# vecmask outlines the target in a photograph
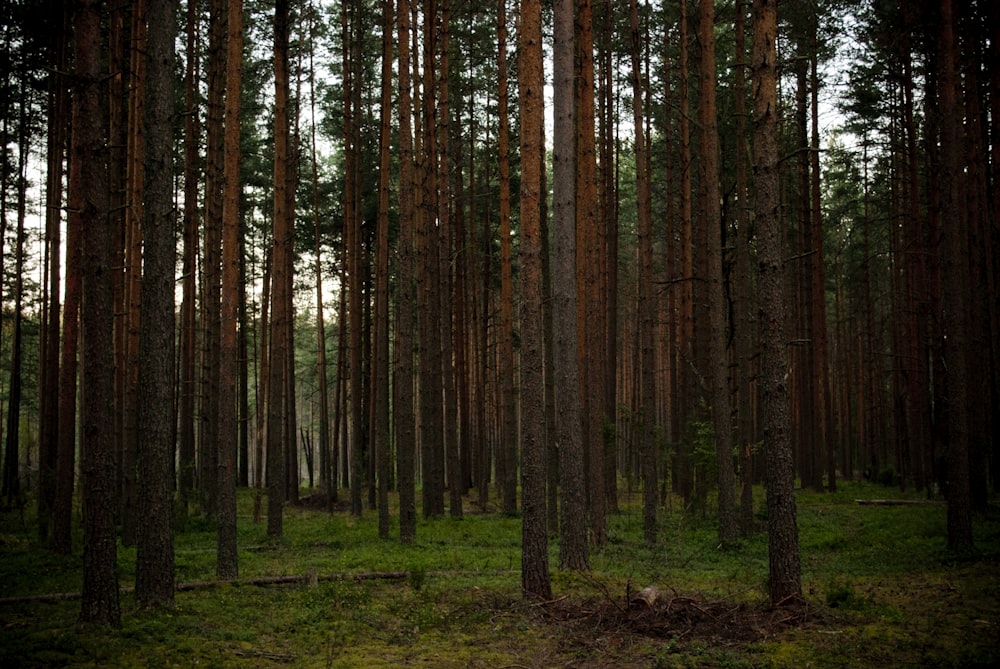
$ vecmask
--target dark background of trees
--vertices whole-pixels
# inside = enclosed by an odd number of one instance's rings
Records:
[[[834,489],[838,479],[867,478],[948,498],[950,547],[971,547],[971,514],[997,487],[998,244],[997,177],[1000,21],[995,2],[814,0],[780,6],[773,63],[763,50],[770,2],[471,2],[459,0],[225,2],[121,3],[17,0],[3,4],[0,88],[2,255],[2,497],[4,505],[38,504],[39,540],[64,553],[76,548],[74,490],[83,491],[86,553],[139,543],[141,554],[169,540],[170,526],[198,513],[219,523],[220,578],[236,576],[234,487],[254,486],[271,534],[281,535],[282,505],[306,494],[330,508],[379,509],[383,534],[392,530],[387,491],[399,491],[399,539],[414,542],[416,514],[462,516],[465,506],[523,515],[558,536],[563,566],[585,567],[588,547],[606,542],[603,516],[617,509],[619,489],[643,487],[647,541],[656,541],[656,508],[670,491],[692,508],[716,508],[722,542],[754,530],[752,486],[782,467],[803,486]],[[774,383],[787,395],[787,462],[764,457],[774,445]],[[537,47],[552,56],[543,97],[523,66]],[[136,585],[151,606],[169,599],[172,581]],[[773,206],[762,191],[767,141],[777,174]],[[85,616],[115,618],[117,603],[85,600]],[[106,403],[78,404],[94,383],[110,384]],[[762,98],[768,67],[774,67],[776,98]],[[774,350],[787,358],[784,375],[766,367]],[[543,37],[524,34],[537,11]],[[528,578],[525,589],[544,596],[545,584]],[[102,38],[83,46],[79,37],[97,28]],[[94,296],[108,294],[112,304],[102,313]],[[544,123],[538,102],[555,111]]]

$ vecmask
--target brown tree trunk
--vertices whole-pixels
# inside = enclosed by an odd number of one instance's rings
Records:
[[[376,464],[378,520],[379,537],[389,538],[389,506],[388,493],[390,482],[389,327],[389,157],[391,130],[393,16],[392,0],[382,0],[382,70],[380,111],[378,217],[376,237],[375,296],[375,352],[372,370],[374,396],[373,411],[373,443]]]
[[[795,506],[793,468],[789,438],[789,400],[787,382],[788,360],[784,328],[786,307],[782,266],[783,252],[780,229],[780,199],[778,177],[776,57],[777,9],[774,0],[753,0],[753,46],[754,133],[753,154],[757,190],[755,206],[755,218],[757,223],[760,273],[759,287],[760,303],[758,311],[761,327],[761,379],[764,408],[763,438],[767,452],[767,496],[769,539],[769,584],[771,604],[779,605],[801,596],[801,574]]]
[[[618,509],[617,466],[617,397],[616,388],[618,369],[618,217],[616,190],[614,110],[614,83],[612,63],[612,3],[602,3],[600,42],[599,93],[600,193],[599,200],[601,245],[604,252],[599,262],[602,297],[605,313],[602,319],[605,329],[599,354],[604,363],[603,375],[603,410],[605,417],[603,436],[604,487],[606,502],[606,512],[615,513]]]
[[[345,62],[350,63],[345,69],[343,100],[344,110],[345,168],[344,224],[347,264],[348,316],[350,387],[349,391],[350,411],[349,433],[350,439],[350,498],[352,515],[360,516],[362,512],[362,487],[365,477],[365,460],[368,432],[364,407],[364,370],[363,295],[364,285],[362,270],[364,265],[361,215],[358,210],[358,163],[360,150],[358,132],[355,126],[355,87],[360,86],[355,68],[359,66],[357,62],[356,5],[346,2],[342,4],[341,25],[343,36]]]
[[[70,210],[83,230],[82,349],[81,461],[84,520],[83,578],[80,622],[119,626],[121,614],[117,570],[117,553],[114,518],[114,402],[112,345],[113,327],[113,301],[109,253],[112,243],[107,195],[107,142],[103,134],[104,117],[100,91],[105,76],[100,67],[102,2],[80,0],[74,21],[74,59],[75,89],[70,179]]]
[[[230,0],[228,6],[224,152],[224,187],[222,229],[221,322],[219,357],[219,427],[217,484],[218,488],[217,521],[217,552],[216,575],[223,580],[232,580],[238,577],[236,502],[236,479],[238,423],[238,340],[240,265],[240,149],[243,29],[243,0]]]
[[[315,33],[316,7],[310,1],[308,18],[309,52],[310,127],[311,196],[313,213],[316,313],[317,357],[316,367],[317,379],[319,429],[318,434],[318,446],[320,466],[320,485],[329,497],[333,496],[338,482],[330,476],[331,471],[330,462],[332,456],[331,451],[327,350],[326,323],[324,301],[324,284],[322,266],[321,216],[319,209],[319,176],[316,147],[317,124],[315,83],[316,75],[314,56],[316,50]]]
[[[398,291],[397,341],[398,355],[395,373],[396,400],[394,405],[400,514],[400,542],[411,545],[416,539],[415,479],[416,425],[414,406],[414,363],[413,358],[415,321],[413,235],[414,213],[413,193],[415,186],[414,181],[410,60],[411,29],[409,0],[398,0],[397,9],[399,97],[399,139],[400,183],[399,196],[400,228],[397,254],[399,286]]]
[[[737,387],[737,417],[738,421],[736,445],[740,462],[740,526],[742,534],[749,535],[753,529],[752,449],[755,442],[754,415],[752,398],[754,390],[754,333],[756,326],[754,315],[755,292],[753,288],[751,262],[751,222],[748,210],[746,108],[746,89],[745,34],[746,0],[738,0],[735,27],[734,116],[736,130],[735,165],[736,179],[733,214],[737,237],[735,267],[735,340],[738,376]]]
[[[145,90],[143,123],[145,128],[142,236],[143,240],[138,384],[138,419],[142,429],[138,435],[138,514],[135,594],[139,607],[173,606],[174,597],[174,556],[172,514],[174,444],[174,384],[175,268],[173,170],[174,67],[177,2],[153,2],[147,15],[149,35],[145,52],[147,80]]]
[[[5,498],[8,507],[20,507],[23,502],[22,485],[20,474],[20,436],[23,378],[23,323],[24,283],[26,196],[27,184],[26,171],[28,151],[28,109],[26,89],[21,88],[18,103],[18,116],[16,202],[17,223],[15,231],[16,237],[14,255],[14,290],[13,339],[11,343],[11,356],[8,395],[6,435],[3,469],[3,479],[0,495]]]
[[[643,486],[643,535],[647,544],[655,544],[657,534],[656,515],[658,500],[658,471],[656,445],[656,381],[654,358],[654,333],[656,313],[656,300],[653,282],[653,248],[650,174],[647,169],[647,153],[643,104],[643,76],[640,64],[640,31],[637,0],[630,0],[631,72],[635,145],[637,203],[638,287],[639,330],[638,335],[639,346],[638,369],[641,391],[636,404],[641,426],[640,451]]]
[[[501,431],[500,444],[504,454],[517,454],[517,407],[515,401],[515,368],[513,342],[514,336],[514,311],[511,225],[508,92],[506,0],[499,0],[497,16],[498,27],[498,99],[499,225],[501,289],[500,300],[500,355],[499,368]],[[516,455],[505,460],[505,476],[502,484],[503,494],[503,511],[508,514],[516,513],[517,506]]]
[[[279,538],[283,532],[283,507],[286,496],[286,476],[287,396],[288,352],[292,345],[289,336],[291,319],[292,253],[293,232],[292,228],[293,212],[289,211],[288,178],[290,150],[289,114],[289,64],[288,60],[289,20],[289,0],[278,0],[275,7],[274,34],[274,62],[275,84],[274,119],[275,152],[274,157],[274,224],[272,286],[272,306],[270,336],[271,344],[269,359],[267,441],[268,511],[268,535]]]
[[[679,313],[680,327],[677,348],[677,376],[673,394],[679,399],[674,409],[675,419],[675,437],[679,436],[690,416],[693,405],[693,398],[698,395],[698,387],[692,371],[695,350],[694,277],[692,193],[691,163],[692,159],[690,122],[687,8],[687,0],[680,0],[679,39],[679,98],[678,123],[680,138],[680,157],[681,173],[680,196],[680,230],[678,235],[679,255]],[[693,493],[693,470],[688,449],[677,439],[679,446],[676,462],[677,491],[687,505]]]
[[[815,17],[811,34],[812,54],[810,66],[811,97],[810,171],[811,224],[813,245],[810,256],[812,301],[811,311],[812,325],[812,359],[815,415],[814,443],[817,450],[817,477],[821,478],[819,459],[825,457],[825,466],[827,474],[827,489],[832,492],[836,491],[836,455],[829,371],[829,353],[827,319],[825,258],[821,203],[819,108],[818,46],[816,44],[818,27]]]
[[[450,0],[438,0],[437,62],[440,71],[436,81],[439,107],[437,116],[436,143],[438,178],[438,221],[440,240],[439,261],[439,280],[441,364],[444,410],[442,414],[445,458],[443,478],[449,491],[449,515],[453,518],[462,518],[462,494],[459,438],[467,437],[458,433],[455,356],[455,348],[463,344],[455,338],[456,324],[453,269],[456,259],[455,252],[457,245],[452,217],[451,172],[451,153],[449,143],[450,111],[449,87],[450,69],[449,59],[451,20]]]
[[[605,353],[602,345],[605,335],[604,317],[607,312],[603,302],[605,296],[600,285],[600,263],[603,256],[603,242],[598,225],[597,164],[595,136],[594,54],[592,0],[578,2],[576,22],[577,48],[576,106],[577,110],[576,140],[577,146],[576,212],[577,216],[577,293],[580,297],[577,312],[581,407],[584,424],[582,433],[586,474],[590,537],[594,545],[602,546],[607,542],[603,427],[609,419],[605,412],[604,383],[603,377]]]
[[[559,445],[560,525],[560,564],[567,569],[588,569],[584,466],[576,330],[577,297],[575,280],[576,236],[575,195],[576,171],[575,128],[574,1],[557,0],[554,9],[554,65],[553,212],[553,288],[552,297],[556,402],[556,438]]]
[[[729,371],[728,341],[729,337],[728,308],[724,284],[723,257],[725,250],[722,228],[721,195],[720,191],[718,131],[715,85],[714,5],[712,0],[700,0],[699,41],[701,48],[700,115],[702,144],[703,184],[708,267],[707,277],[710,326],[712,421],[715,433],[716,458],[718,470],[718,512],[719,516],[718,537],[723,544],[733,544],[737,537],[737,527]]]
[[[948,547],[959,552],[973,548],[969,462],[970,451],[968,367],[967,348],[969,344],[969,256],[968,229],[963,213],[963,195],[961,188],[963,165],[960,150],[962,112],[958,103],[960,87],[957,71],[957,48],[952,0],[940,0],[940,12],[938,28],[938,50],[939,86],[937,103],[941,124],[941,202],[942,228],[941,241],[943,292],[944,355],[946,371],[948,426]]]
[[[222,217],[224,158],[224,110],[227,15],[224,0],[209,0],[208,94],[206,124],[206,144],[204,212],[204,244],[202,278],[202,368],[200,409],[201,423],[199,446],[199,481],[202,512],[214,519],[217,509],[217,500],[220,380],[219,375],[219,353],[221,307]]]
[[[545,503],[545,434],[542,313],[544,297],[542,293],[540,203],[542,198],[541,157],[544,151],[541,132],[544,103],[542,55],[542,29],[540,3],[536,0],[521,0],[518,45],[520,55],[518,82],[522,126],[520,152],[522,160],[520,202],[521,224],[521,242],[520,246],[522,311],[521,322],[522,365],[521,369],[522,407],[521,432],[522,454],[522,589],[525,596],[545,601],[552,599],[549,576]]]
[[[53,511],[53,548],[56,552],[68,555],[72,550],[72,518],[77,440],[77,391],[78,375],[79,319],[81,294],[83,229],[81,217],[71,214],[67,216],[65,249],[66,257],[66,266],[63,303],[62,340],[59,386],[59,444],[55,499]],[[69,171],[71,176],[79,170],[78,164]],[[79,184],[70,187],[78,188]]]
[[[39,481],[38,504],[39,537],[42,542],[49,541],[50,521],[54,521],[59,451],[59,361],[60,347],[61,225],[63,205],[63,179],[68,137],[69,97],[68,85],[64,75],[67,65],[68,44],[62,36],[67,34],[69,17],[68,4],[59,2],[52,4],[54,26],[48,43],[49,57],[52,68],[47,84],[47,155],[45,241],[45,272],[48,280],[40,361],[39,454]]]
[[[138,414],[142,264],[143,243],[141,222],[143,218],[144,202],[145,103],[147,35],[146,18],[147,0],[138,0],[132,5],[131,22],[127,126],[127,150],[125,158],[124,261],[124,289],[121,295],[123,301],[116,306],[116,315],[124,320],[124,346],[115,350],[118,355],[116,370],[119,376],[116,403],[121,424],[117,447],[120,452],[118,463],[121,480],[119,504],[121,541],[124,547],[136,545],[139,521],[138,510],[139,421]]]
[[[266,457],[267,411],[270,404],[269,396],[270,362],[270,324],[273,260],[273,244],[269,245],[265,242],[261,288],[260,323],[259,327],[257,391],[256,400],[256,419],[254,485],[257,489],[255,500],[255,521],[259,520],[259,502],[262,491],[266,486],[264,470]]]
[[[197,391],[196,355],[197,337],[197,265],[199,241],[198,228],[199,159],[200,127],[196,90],[198,75],[198,2],[188,2],[186,17],[186,42],[184,148],[184,186],[182,284],[179,343],[180,347],[180,383],[178,403],[179,416],[178,507],[183,520],[188,516],[190,500],[195,488],[196,451],[195,432],[195,398]]]

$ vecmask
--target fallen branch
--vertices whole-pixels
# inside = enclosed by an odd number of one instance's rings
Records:
[[[855,503],[859,505],[885,506],[908,505],[943,505],[945,502],[934,500],[890,499],[856,499]]]
[[[236,650],[233,655],[245,658],[258,658],[287,664],[295,661],[295,655],[284,653],[277,653],[266,651],[250,651]]]
[[[300,575],[267,576],[234,580],[214,580],[180,583],[175,586],[176,592],[182,592],[226,586],[263,586],[289,584],[315,584],[321,581],[358,581],[381,580],[404,580],[410,577],[408,571],[371,572],[345,572],[326,574],[316,574],[315,570],[308,573]],[[81,598],[80,592],[64,592],[6,597],[0,598],[0,605],[39,602],[56,602]],[[477,575],[484,572],[455,570],[428,571],[427,576]],[[134,586],[125,586],[119,589],[122,594],[134,592]],[[509,570],[500,570],[495,573],[514,573]]]
[[[660,590],[655,586],[650,585],[644,588],[632,596],[629,601],[629,605],[637,605],[644,604],[646,608],[654,608],[657,603],[661,600],[663,596]]]

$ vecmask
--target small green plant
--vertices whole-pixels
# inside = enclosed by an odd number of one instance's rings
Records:
[[[414,591],[420,591],[425,584],[427,573],[426,567],[422,565],[417,565],[410,568],[408,572],[408,579],[410,585]]]
[[[857,608],[859,599],[851,582],[841,581],[843,582],[832,582],[827,586],[825,599],[827,606],[832,608],[851,609]]]

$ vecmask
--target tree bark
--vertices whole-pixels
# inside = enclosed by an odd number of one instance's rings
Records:
[[[577,314],[581,405],[583,420],[582,435],[586,473],[590,539],[596,547],[607,543],[604,444],[603,431],[608,418],[605,406],[603,373],[606,354],[603,345],[607,310],[604,304],[605,293],[601,289],[601,260],[604,254],[604,241],[600,232],[597,190],[597,163],[595,139],[594,54],[592,0],[582,0],[578,3],[576,22],[577,46],[576,108],[577,158],[576,204],[577,224],[577,292],[579,296]]]
[[[754,134],[753,153],[757,192],[754,217],[757,223],[760,273],[758,314],[761,330],[761,381],[764,406],[763,435],[767,456],[767,496],[769,540],[769,585],[771,605],[779,605],[801,596],[801,569],[798,545],[792,457],[789,436],[788,358],[784,328],[786,305],[784,293],[779,205],[780,201],[778,177],[776,59],[777,9],[775,0],[753,0],[753,48]]]
[[[372,419],[376,467],[378,519],[378,530],[380,538],[389,538],[389,532],[390,441],[389,368],[389,158],[391,133],[390,122],[391,115],[393,19],[392,0],[382,0],[382,53],[379,152],[378,217],[376,236],[375,297],[375,352],[372,376],[374,398]]]
[[[140,318],[138,419],[142,429],[138,435],[139,467],[139,487],[136,568],[136,600],[140,607],[172,606],[174,591],[174,555],[172,517],[174,438],[174,282],[175,266],[173,181],[174,49],[177,4],[175,0],[152,3],[147,16],[146,81],[143,120],[146,132],[144,152],[144,200],[142,224],[143,249]]]
[[[468,436],[459,434],[457,409],[455,349],[463,344],[455,337],[456,321],[456,307],[454,271],[457,249],[452,213],[450,128],[450,99],[449,95],[451,10],[450,0],[438,0],[438,33],[436,38],[437,62],[439,70],[436,80],[439,106],[435,134],[437,167],[438,171],[437,190],[439,249],[439,280],[441,365],[443,398],[444,467],[441,476],[449,492],[449,517],[462,518],[461,449],[459,439]]]
[[[599,76],[600,194],[599,199],[601,244],[604,252],[599,262],[602,297],[605,313],[602,319],[605,327],[600,354],[604,362],[603,377],[603,409],[606,421],[602,435],[603,439],[604,485],[607,512],[615,513],[618,509],[617,466],[617,430],[618,322],[618,200],[616,193],[614,98],[612,27],[613,3],[603,3],[599,49],[600,57]]]
[[[327,350],[326,323],[324,301],[324,283],[322,265],[321,217],[319,207],[319,179],[316,134],[317,136],[316,96],[315,85],[316,73],[314,59],[316,49],[315,38],[316,9],[310,1],[309,10],[309,78],[311,119],[310,128],[310,143],[314,245],[316,313],[317,359],[316,364],[318,400],[320,480],[321,487],[325,489],[329,499],[334,495],[338,482],[330,476],[331,472],[330,461],[335,455],[331,450]]]
[[[947,394],[945,401],[948,414],[948,548],[955,551],[970,550],[973,546],[969,460],[970,452],[968,366],[967,349],[969,342],[968,228],[963,213],[961,138],[962,112],[958,104],[960,85],[956,68],[958,60],[952,0],[939,0],[938,48],[939,86],[937,103],[941,124],[941,242],[943,293],[944,352]]]
[[[647,150],[643,104],[644,83],[640,54],[641,42],[637,0],[630,0],[630,30],[632,99],[635,146],[637,204],[638,286],[638,325],[640,393],[637,403],[641,424],[640,452],[643,487],[643,536],[647,544],[655,544],[657,534],[656,520],[658,477],[656,435],[656,378],[654,356],[654,337],[656,313],[656,299],[653,282],[653,248],[650,174],[647,169]]]
[[[730,329],[728,319],[729,311],[724,282],[723,256],[725,252],[721,206],[717,109],[715,88],[716,82],[714,26],[714,4],[712,0],[700,0],[699,41],[701,47],[700,70],[700,119],[701,123],[704,207],[708,266],[708,295],[710,326],[712,419],[715,435],[715,447],[718,472],[718,539],[725,544],[735,543],[737,536],[737,526],[730,389],[728,344]]]
[[[8,415],[3,470],[3,479],[0,496],[5,497],[8,507],[20,506],[23,501],[22,486],[20,475],[20,463],[21,446],[20,442],[23,377],[23,326],[24,280],[26,197],[27,183],[26,172],[28,149],[28,118],[27,89],[21,88],[18,106],[19,111],[18,136],[17,178],[16,183],[17,210],[16,239],[15,244],[13,338],[11,345],[11,355],[7,411]]]
[[[69,99],[68,85],[64,75],[66,71],[68,46],[63,36],[67,34],[69,17],[68,4],[61,2],[50,3],[52,25],[48,45],[48,56],[52,69],[47,80],[47,154],[45,236],[45,260],[47,283],[40,362],[39,433],[39,482],[38,503],[39,537],[42,542],[50,541],[50,527],[54,517],[59,451],[59,366],[60,344],[61,226],[63,207],[63,183],[68,133]]]
[[[539,0],[521,0],[518,45],[520,55],[518,82],[522,124],[520,151],[522,162],[520,198],[521,226],[521,242],[520,249],[522,310],[521,317],[522,364],[521,369],[522,407],[521,430],[522,456],[522,589],[526,597],[545,601],[552,598],[549,575],[545,504],[545,432],[543,358],[541,247],[540,202],[542,197],[541,156],[544,150],[541,131],[544,106],[541,10]]]
[[[238,418],[238,390],[239,352],[237,327],[240,313],[240,258],[242,249],[240,242],[240,148],[241,118],[240,109],[243,61],[243,0],[230,0],[228,4],[226,75],[226,90],[224,114],[224,189],[222,219],[221,323],[219,354],[219,426],[217,486],[218,493],[216,574],[222,580],[232,580],[238,576],[236,504]]]
[[[186,519],[192,495],[195,489],[196,460],[195,423],[195,401],[197,390],[196,354],[197,340],[197,273],[199,240],[198,229],[199,160],[200,126],[196,90],[198,75],[198,2],[193,0],[188,3],[186,18],[185,114],[184,129],[184,204],[183,219],[182,296],[179,339],[180,353],[178,420],[179,453],[178,462],[178,505],[182,520]]]
[[[737,390],[737,448],[740,461],[740,524],[742,534],[749,535],[753,528],[752,449],[755,442],[755,425],[752,397],[754,390],[754,333],[756,326],[754,315],[755,292],[753,288],[751,262],[751,245],[752,239],[747,186],[746,84],[745,38],[746,0],[738,0],[735,33],[736,60],[734,74],[734,112],[736,132],[735,162],[736,182],[734,220],[737,235],[735,268],[736,320],[734,327],[738,375]]]
[[[81,437],[84,534],[83,577],[80,621],[118,627],[121,615],[117,571],[117,553],[114,519],[114,403],[112,346],[113,308],[109,254],[112,242],[107,197],[107,145],[103,132],[104,117],[100,91],[104,75],[100,67],[102,1],[80,0],[75,18],[74,66],[76,85],[73,125],[70,209],[85,232],[83,243],[82,378]]]
[[[575,189],[576,179],[574,27],[574,0],[557,0],[554,9],[554,113],[555,123],[553,143],[553,263],[554,267],[552,303],[554,331],[555,388],[557,393],[556,438],[559,448],[560,518],[560,563],[566,569],[588,569],[584,465],[580,400],[576,319],[577,299],[575,277],[576,239]]]
[[[497,17],[498,25],[498,107],[499,227],[501,287],[500,294],[500,354],[499,367],[501,434],[500,439],[501,449],[505,458],[504,477],[502,484],[504,513],[515,514],[517,507],[516,454],[517,450],[517,410],[515,388],[513,272],[511,230],[511,188],[509,146],[508,79],[507,54],[506,0],[499,0]],[[514,456],[507,458],[508,453]]]
[[[400,213],[398,251],[399,307],[397,321],[397,340],[398,356],[395,373],[396,400],[394,404],[400,515],[400,542],[411,545],[416,539],[415,482],[416,428],[414,404],[414,326],[416,322],[413,263],[414,181],[410,55],[411,28],[409,0],[398,0],[397,9],[399,98],[399,152],[400,170],[399,209]]]
[[[203,341],[200,413],[201,423],[199,446],[199,485],[203,513],[213,519],[217,511],[217,504],[220,380],[219,373],[220,353],[222,218],[224,179],[224,119],[226,63],[227,12],[225,0],[209,0],[208,91],[206,125],[206,154],[205,167],[203,279],[202,286],[202,325]]]
[[[268,510],[268,534],[273,537],[281,537],[283,533],[283,507],[286,496],[286,457],[288,352],[292,344],[288,337],[291,318],[291,293],[292,277],[290,273],[293,235],[292,223],[293,215],[288,209],[288,179],[290,143],[288,109],[289,103],[289,65],[288,61],[289,19],[289,0],[277,0],[275,7],[274,32],[274,62],[275,84],[274,119],[275,152],[274,157],[274,233],[273,246],[271,344],[269,359],[267,442]]]
[[[362,275],[363,255],[362,225],[358,199],[359,189],[357,182],[359,177],[358,166],[360,145],[355,115],[361,111],[355,107],[355,88],[361,84],[357,79],[359,65],[357,55],[356,13],[358,9],[352,1],[342,4],[341,27],[343,36],[345,63],[349,63],[345,68],[343,88],[345,160],[344,228],[347,263],[348,316],[350,387],[349,393],[350,409],[349,437],[351,514],[359,518],[362,513],[362,487],[365,476],[365,459],[368,429],[365,413],[363,363],[364,359],[363,302],[364,281]]]

